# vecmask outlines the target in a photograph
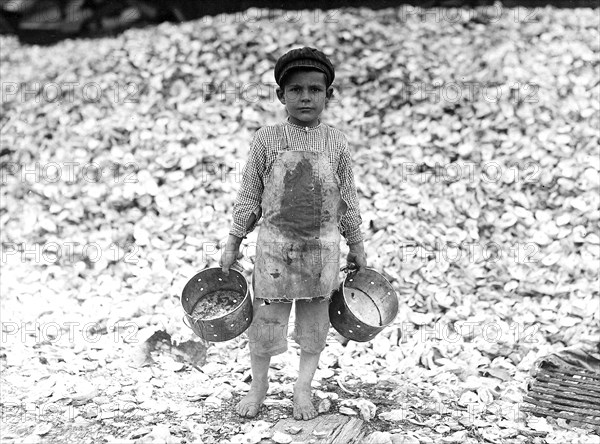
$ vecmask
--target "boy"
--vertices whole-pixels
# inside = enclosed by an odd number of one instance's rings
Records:
[[[329,326],[328,306],[331,293],[339,284],[339,252],[340,232],[345,236],[350,250],[346,262],[359,268],[367,266],[360,228],[361,221],[347,141],[341,132],[322,123],[319,117],[333,92],[334,66],[321,51],[306,47],[289,51],[277,61],[274,74],[278,85],[277,96],[289,115],[284,123],[259,129],[254,138],[233,211],[233,222],[227,244],[221,255],[221,266],[226,274],[237,258],[240,244],[248,232],[253,230],[263,211],[264,216],[257,240],[257,250],[253,276],[254,306],[253,321],[249,329],[252,381],[250,390],[237,406],[238,414],[245,417],[256,416],[265,398],[268,387],[268,371],[271,357],[287,350],[287,328],[291,305],[295,301],[296,318],[293,336],[301,351],[298,379],[294,387],[293,418],[308,420],[318,415],[311,401],[311,383],[324,347]]]

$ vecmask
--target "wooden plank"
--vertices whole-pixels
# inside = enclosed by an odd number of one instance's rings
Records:
[[[570,412],[587,417],[598,416],[594,415],[587,410],[573,407],[563,406],[558,406],[548,401],[544,401],[529,397],[526,396],[522,399],[526,402],[538,406],[550,409],[559,409],[563,412]]]
[[[362,429],[363,427],[364,421],[356,417],[352,417],[344,426],[340,428],[337,434],[336,434],[330,444],[345,444],[354,443],[358,444],[363,442],[365,433]]]
[[[537,375],[536,378],[537,380],[554,384],[567,387],[572,388],[586,389],[588,391],[592,391],[600,394],[600,388],[593,387],[585,385],[580,382],[576,383],[569,380],[563,380],[553,377],[546,375]]]
[[[537,383],[531,386],[530,391],[548,395],[557,397],[558,398],[574,400],[580,402],[587,402],[593,405],[597,405],[600,410],[600,397],[596,397],[588,396],[578,393],[570,393],[570,391],[564,391],[549,387],[542,383]]]
[[[558,390],[570,393],[576,396],[580,395],[591,396],[597,398],[600,394],[583,388],[576,387],[568,385],[562,386],[558,384],[547,378],[538,380],[535,384],[536,386],[543,387],[549,389]]]
[[[549,372],[560,373],[570,375],[575,375],[593,379],[600,382],[600,372],[596,372],[588,370],[572,367],[560,366],[562,367],[545,366],[540,369],[543,371]]]
[[[521,410],[533,413],[538,416],[542,416],[543,417],[548,416],[556,418],[560,418],[580,423],[591,424],[596,426],[595,429],[600,431],[600,422],[584,418],[581,418],[573,414],[570,414],[566,412],[558,412],[550,410],[546,408],[537,407],[532,405],[523,405]]]
[[[600,386],[600,376],[593,373],[575,370],[565,369],[555,369],[543,368],[541,371],[542,374],[547,374],[550,376],[555,376],[563,378],[566,378],[580,382],[583,382],[591,384],[595,386]]]
[[[290,427],[301,428],[301,431],[297,435],[292,435],[292,444],[300,444],[310,442],[317,444],[357,444],[361,442],[355,439],[361,439],[364,434],[361,430],[362,429],[363,421],[359,419],[337,414],[331,414],[327,415],[320,415],[313,419],[306,421],[289,418],[279,420],[271,430],[289,434],[288,430]],[[270,439],[262,439],[259,444],[270,444],[274,442]]]
[[[592,404],[584,402],[575,401],[571,399],[566,398],[559,393],[557,394],[554,393],[548,394],[541,391],[536,387],[532,387],[530,391],[529,396],[544,401],[548,401],[552,403],[556,404],[554,408],[559,408],[563,405],[582,408],[587,409],[590,413],[590,415],[600,416],[600,403],[596,404]]]

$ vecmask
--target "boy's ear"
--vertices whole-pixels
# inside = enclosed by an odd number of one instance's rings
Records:
[[[333,87],[330,86],[326,91],[326,97],[328,100],[332,98],[334,92]]]
[[[284,93],[282,89],[278,87],[277,89],[276,87],[276,94],[279,100],[282,104],[285,104],[285,100]]]

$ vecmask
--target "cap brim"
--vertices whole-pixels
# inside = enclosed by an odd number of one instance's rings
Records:
[[[317,70],[325,74],[327,80],[327,72],[322,68],[313,64],[309,64],[299,61],[297,62],[292,62],[286,66],[279,76],[278,83],[279,84],[286,74],[292,70],[299,69],[305,68],[303,69]]]

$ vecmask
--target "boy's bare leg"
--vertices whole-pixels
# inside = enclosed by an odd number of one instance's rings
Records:
[[[293,415],[295,419],[309,420],[315,418],[318,414],[311,400],[311,383],[318,365],[320,353],[312,354],[301,350],[299,372],[299,376],[294,388],[294,398]]]
[[[240,416],[251,418],[257,415],[264,401],[269,386],[268,381],[268,371],[271,359],[270,356],[263,357],[251,353],[251,359],[252,381],[250,389],[246,396],[237,404],[237,411]]]
[[[251,362],[252,380],[250,391],[237,405],[237,411],[240,416],[247,417],[253,417],[257,415],[265,398],[268,387],[268,371],[271,358],[270,357],[284,352],[287,348],[287,325],[292,303],[286,302],[270,302],[255,298],[254,305],[253,320],[248,332]]]

